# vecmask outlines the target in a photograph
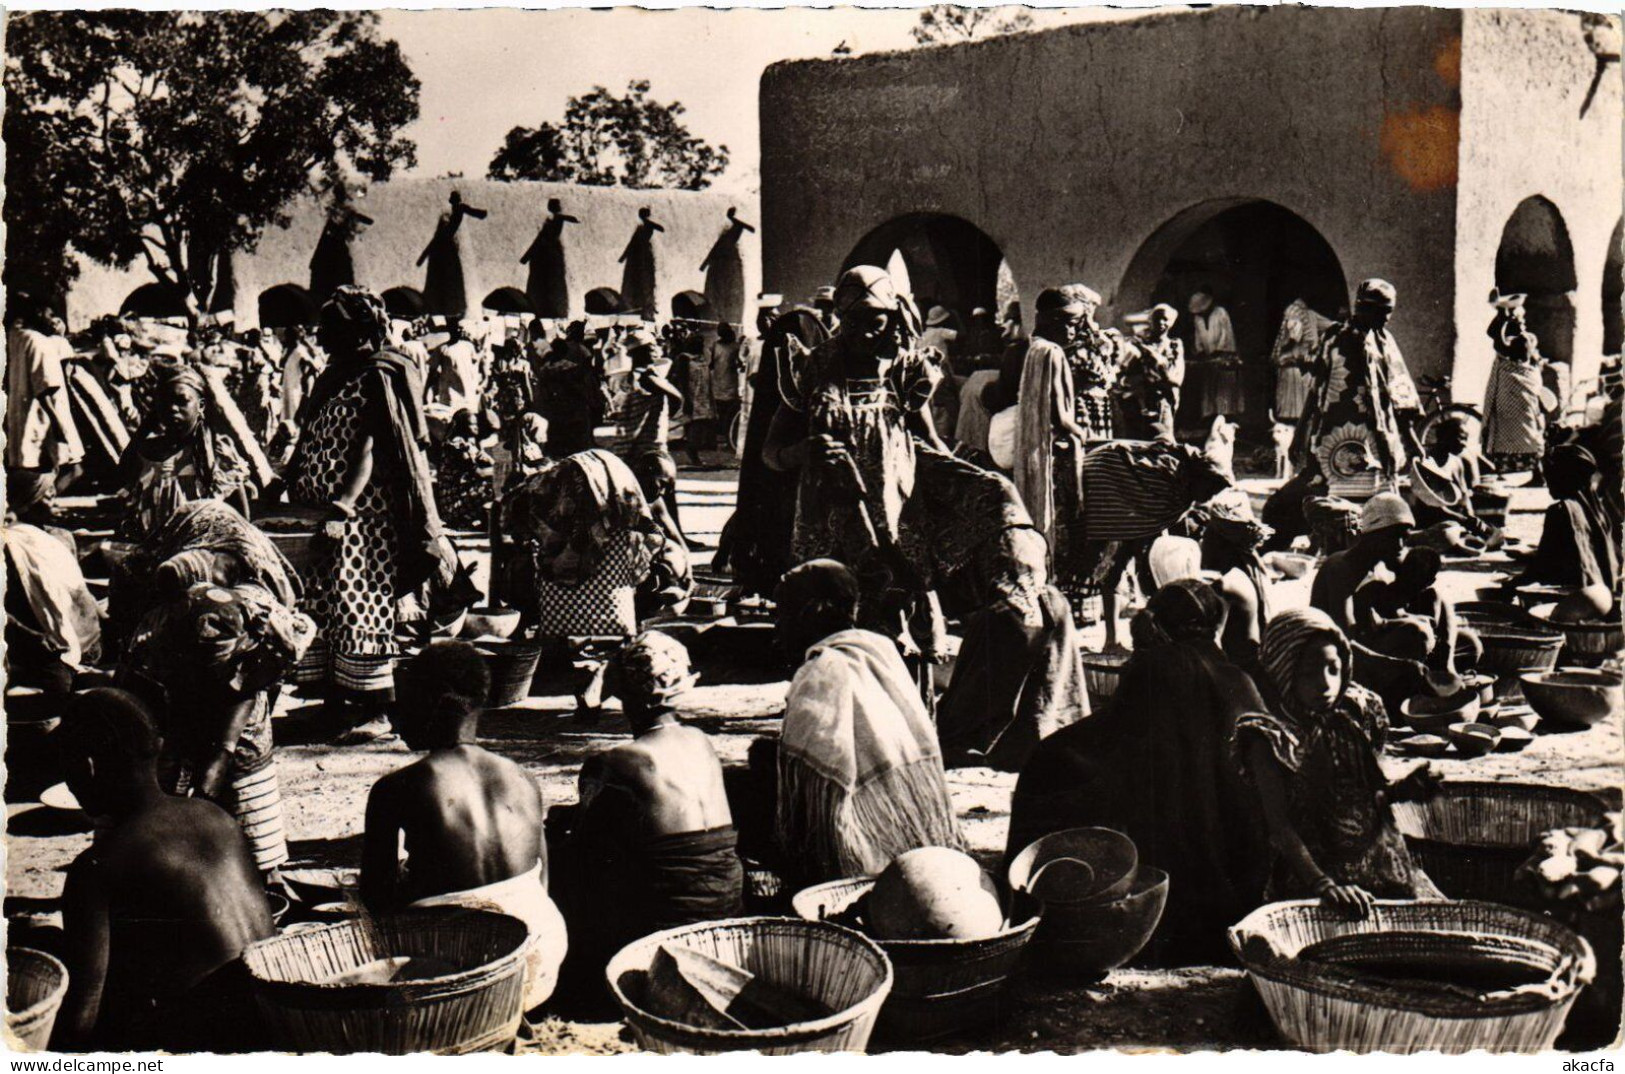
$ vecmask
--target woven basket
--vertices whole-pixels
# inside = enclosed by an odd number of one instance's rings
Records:
[[[20,1051],[39,1051],[46,1048],[67,989],[68,973],[63,963],[49,954],[28,948],[12,947],[7,949],[6,957],[8,970],[5,1024],[7,1046]]]
[[[1462,622],[1477,633],[1484,645],[1479,670],[1496,677],[1495,692],[1497,698],[1515,700],[1522,699],[1522,687],[1518,676],[1527,671],[1547,671],[1555,666],[1565,643],[1562,633],[1523,610],[1510,605],[1487,602],[1462,602],[1455,607]]]
[[[1476,899],[1533,909],[1540,908],[1539,900],[1515,878],[1520,865],[1527,860],[1542,834],[1556,828],[1606,826],[1605,806],[1591,794],[1562,788],[1517,783],[1453,782],[1444,784],[1430,801],[1394,803],[1395,819],[1419,865],[1444,894],[1452,898]]]
[[[691,925],[660,932],[629,944],[611,959],[606,970],[608,983],[640,1047],[655,1053],[717,1054],[738,1051],[786,1054],[805,1052],[861,1052],[866,1048],[878,1014],[893,986],[892,967],[884,952],[871,940],[854,931],[833,925],[782,918],[742,918]],[[687,1025],[652,1014],[639,1005],[635,971],[647,971],[659,947],[671,944],[688,947],[742,968],[772,984],[786,985],[835,1012],[816,1020],[766,1030],[717,1030]]]
[[[1122,676],[1123,669],[1133,654],[1124,652],[1104,653],[1086,653],[1081,654],[1086,684],[1092,709],[1097,711],[1106,705],[1115,694]]]
[[[1564,640],[1562,655],[1565,662],[1590,666],[1598,665],[1611,658],[1617,657],[1625,647],[1625,628],[1618,619],[1606,622],[1555,622],[1537,612],[1533,617],[1562,633]]]
[[[877,1042],[906,1045],[933,1041],[998,1021],[1000,1000],[1040,922],[1042,904],[1024,892],[1015,892],[1010,905],[1009,924],[991,937],[968,940],[875,940],[891,961],[896,981],[879,1017],[875,1032]],[[797,915],[806,921],[823,921],[846,912],[874,887],[874,877],[841,879],[805,889],[794,896],[791,903]]]
[[[482,910],[411,911],[380,918],[365,918],[271,938],[250,945],[242,955],[274,1047],[292,1052],[460,1054],[503,1049],[513,1041],[521,1018],[528,930],[519,919]],[[468,968],[446,976],[390,984],[325,984],[319,982],[377,959],[402,955],[438,959]]]
[[[1595,974],[1595,961],[1589,945],[1572,930],[1540,916],[1484,902],[1384,901],[1365,919],[1352,919],[1315,901],[1275,903],[1258,909],[1230,930],[1230,944],[1255,985],[1279,1033],[1292,1044],[1312,1051],[1465,1052],[1479,1048],[1497,1052],[1533,1052],[1551,1049],[1580,990]],[[1336,937],[1359,934],[1375,937],[1366,953],[1427,957],[1429,943],[1458,956],[1468,946],[1487,957],[1513,957],[1532,962],[1549,975],[1550,993],[1526,993],[1486,1003],[1469,997],[1418,991],[1382,982],[1350,979],[1297,956],[1305,947]],[[1399,931],[1412,934],[1394,939],[1392,951],[1383,952],[1380,934]],[[1428,932],[1450,934],[1431,940],[1413,935]],[[1260,949],[1259,938],[1267,941],[1273,956]]]

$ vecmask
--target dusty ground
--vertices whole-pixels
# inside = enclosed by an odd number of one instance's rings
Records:
[[[1085,1050],[1098,1047],[1259,1047],[1278,1041],[1250,986],[1238,971],[1200,968],[1176,972],[1124,971],[1086,989],[1026,979],[1006,998],[1000,1028],[972,1039],[944,1043],[945,1050]],[[278,757],[294,864],[313,866],[358,866],[365,797],[373,780],[412,759],[405,747],[393,738],[364,746],[282,745]],[[486,744],[523,764],[542,784],[549,805],[574,803],[581,759],[626,737],[626,724],[613,709],[595,722],[576,715],[571,696],[533,697],[517,708],[489,715],[482,726]],[[1517,779],[1617,792],[1622,754],[1618,717],[1586,733],[1541,736],[1522,754],[1438,763],[1446,778]],[[61,890],[63,869],[90,841],[81,821],[31,802],[8,803],[7,914],[49,915]],[[701,683],[684,705],[692,720],[713,734],[726,764],[742,764],[748,744],[758,735],[775,732],[786,686],[778,673],[720,663],[703,666]],[[953,798],[973,848],[984,860],[996,860],[1004,851],[1013,775],[969,768],[949,774]],[[685,527],[693,539],[710,546],[733,507],[733,474],[723,471],[685,473],[680,489]],[[609,1052],[630,1049],[617,1025],[569,1023],[554,1018],[532,1027],[520,1050],[526,1053]],[[1504,564],[1488,557],[1451,570],[1445,583],[1459,599],[1472,599],[1476,587],[1491,584]],[[1544,494],[1522,491],[1514,501],[1513,532],[1527,539],[1537,531]],[[1285,606],[1306,602],[1306,582],[1283,584],[1278,598]],[[278,709],[280,717],[295,714],[307,703],[289,696]],[[463,548],[474,557],[486,556],[482,542],[471,540]],[[1100,627],[1085,632],[1098,648]]]

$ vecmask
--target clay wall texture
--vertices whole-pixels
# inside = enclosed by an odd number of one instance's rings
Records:
[[[603,286],[620,291],[623,267],[616,263],[638,223],[638,208],[648,206],[665,231],[654,238],[657,255],[656,298],[662,315],[669,315],[671,298],[683,290],[704,291],[705,274],[699,268],[726,223],[725,210],[736,205],[743,219],[756,224],[754,204],[710,192],[636,190],[543,183],[456,179],[400,179],[373,185],[355,207],[375,220],[352,243],[357,283],[379,292],[396,287],[424,288],[426,268],[414,264],[432,237],[451,190],[459,190],[468,205],[489,211],[487,219],[463,221],[474,256],[473,272],[480,297],[502,286],[525,290],[528,267],[518,263],[545,219],[548,198],[560,197],[565,211],[581,220],[564,231],[571,314],[580,316],[587,291]],[[312,199],[296,204],[287,227],[268,230],[254,250],[233,254],[234,307],[239,325],[257,324],[258,295],[271,287],[289,283],[309,287],[310,261],[326,221],[324,206]],[[70,325],[78,327],[101,314],[116,313],[130,291],[152,280],[143,267],[121,272],[87,262],[68,299]],[[742,244],[747,296],[757,292],[757,236],[746,234]]]
[[[1444,373],[1454,367],[1459,333],[1483,334],[1485,285],[1459,301],[1458,228],[1475,230],[1460,253],[1492,264],[1506,197],[1488,197],[1491,186],[1576,187],[1597,201],[1620,201],[1618,85],[1607,88],[1582,125],[1573,89],[1551,90],[1543,79],[1573,80],[1565,61],[1547,75],[1546,47],[1583,49],[1576,15],[1553,12],[1469,12],[1422,9],[1322,9],[1283,7],[1170,12],[1132,21],[1082,25],[964,45],[848,59],[785,63],[767,69],[761,91],[764,286],[797,298],[828,282],[868,231],[906,212],[937,212],[963,217],[1001,246],[1027,304],[1043,286],[1078,279],[1103,293],[1108,320],[1143,306],[1167,256],[1218,209],[1258,198],[1279,204],[1309,222],[1335,250],[1350,287],[1368,275],[1386,278],[1400,290],[1395,330],[1415,373]],[[1464,115],[1463,98],[1520,65],[1527,73]],[[1526,182],[1485,178],[1509,154],[1530,175]],[[1527,153],[1507,131],[1540,127],[1542,151]],[[1492,159],[1463,138],[1506,142]],[[1494,203],[1465,213],[1459,203],[1470,196]],[[1603,257],[1593,249],[1589,271],[1595,284]],[[1481,218],[1501,212],[1490,237]]]

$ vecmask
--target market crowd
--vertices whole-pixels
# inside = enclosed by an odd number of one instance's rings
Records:
[[[275,761],[284,692],[321,700],[305,731],[340,747],[393,732],[423,757],[378,781],[367,802],[359,897],[371,912],[437,905],[497,906],[532,929],[526,1004],[602,1002],[604,962],[623,944],[666,926],[725,917],[815,882],[876,873],[911,847],[965,847],[945,772],[974,765],[1016,773],[1008,857],[1047,832],[1093,824],[1122,830],[1171,881],[1168,910],[1146,957],[1163,965],[1226,963],[1225,929],[1267,900],[1312,896],[1359,914],[1375,899],[1437,895],[1395,828],[1392,804],[1433,792],[1426,765],[1390,781],[1377,759],[1405,700],[1460,691],[1481,647],[1437,585],[1446,558],[1513,547],[1517,582],[1560,586],[1575,617],[1618,617],[1621,524],[1620,385],[1615,365],[1590,414],[1569,415],[1567,371],[1544,359],[1515,296],[1492,295],[1495,365],[1482,411],[1429,405],[1402,357],[1403,303],[1391,284],[1366,279],[1339,320],[1291,303],[1267,359],[1270,391],[1249,393],[1229,315],[1211,286],[1103,326],[1100,295],[1078,282],[1043,289],[1029,310],[923,308],[878,267],[857,266],[800,305],[763,295],[754,325],[610,318],[587,321],[398,319],[364,288],[337,287],[312,326],[246,331],[107,319],[72,337],[47,308],[14,308],[7,341],[7,682],[60,699],[64,720],[53,736],[69,788],[98,824],[94,845],[69,870],[62,906],[70,983],[55,1042],[71,1048],[239,1049],[253,1045],[241,950],[275,931],[265,895],[289,859]],[[739,497],[710,569],[734,598],[763,597],[791,680],[781,726],[751,750],[748,772],[725,771],[707,735],[682,719],[694,661],[661,621],[686,608],[698,584],[676,488],[680,462],[740,468]],[[519,645],[563,647],[586,665],[582,708],[618,698],[632,736],[584,765],[577,804],[549,809],[530,774],[478,737],[500,660]],[[1526,473],[1553,498],[1536,545],[1510,543],[1487,486]],[[1278,577],[1315,556],[1309,607],[1283,607]],[[468,620],[518,619],[501,646],[459,639]],[[1276,478],[1258,510],[1236,473],[1261,459]],[[1109,703],[1091,705],[1089,659],[1116,676]],[[489,583],[477,584],[469,537],[490,541]],[[1237,441],[1237,422],[1270,433],[1255,455]],[[1086,652],[1082,632],[1103,621],[1105,652]]]

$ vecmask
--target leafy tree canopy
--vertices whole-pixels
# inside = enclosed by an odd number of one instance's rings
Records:
[[[1019,32],[1030,28],[1033,24],[1032,16],[1026,11],[980,7],[968,7],[945,4],[938,4],[921,9],[918,24],[910,31],[916,42],[922,45],[948,44]]]
[[[38,298],[59,297],[72,272],[63,243],[102,263],[124,267],[141,260],[158,280],[183,294],[192,313],[210,306],[219,258],[230,249],[251,248],[268,225],[284,225],[292,202],[302,194],[329,192],[352,174],[379,181],[415,162],[415,146],[397,133],[417,117],[419,85],[395,42],[379,38],[373,13],[318,11],[29,11],[7,21],[5,136],[8,172],[6,285],[39,288]]]
[[[645,189],[666,188],[701,190],[725,170],[730,156],[726,146],[713,146],[691,134],[680,119],[686,108],[679,102],[664,104],[649,98],[650,82],[638,79],[629,83],[626,95],[616,96],[600,85],[584,96],[570,98],[562,123],[512,128],[488,167],[489,178],[500,180],[533,180]]]

